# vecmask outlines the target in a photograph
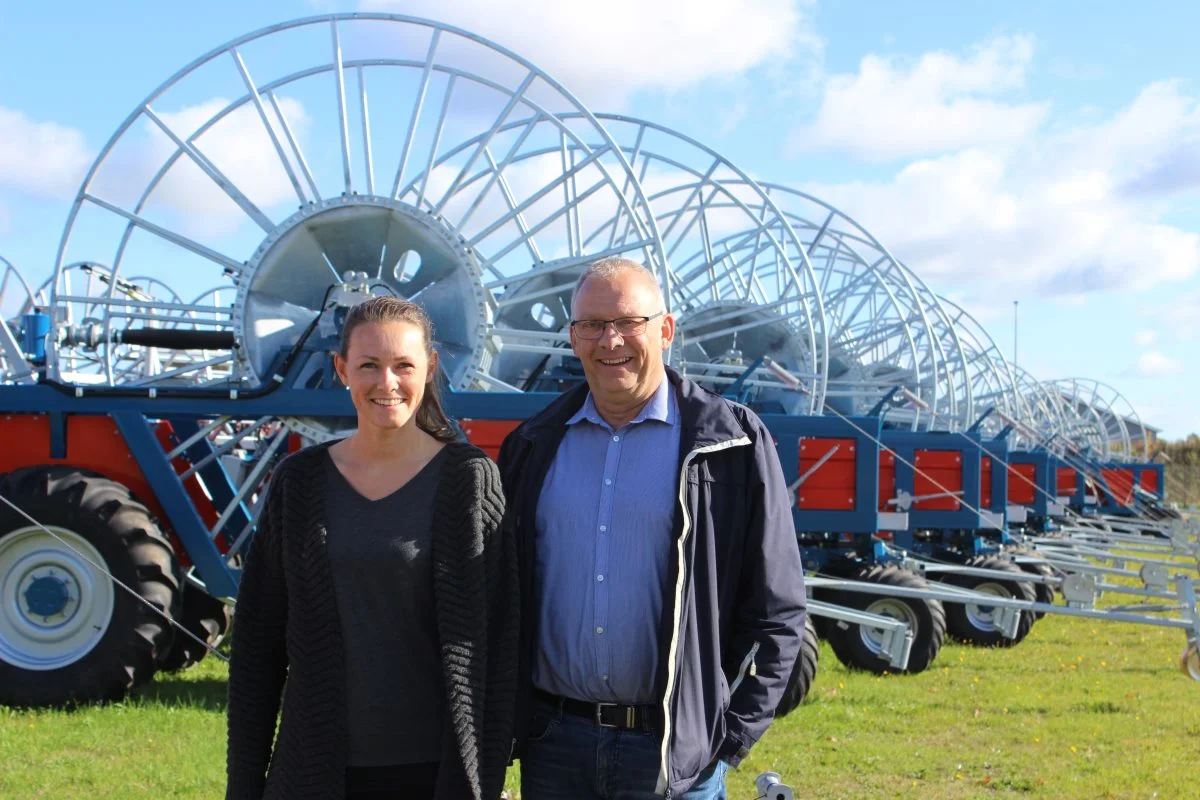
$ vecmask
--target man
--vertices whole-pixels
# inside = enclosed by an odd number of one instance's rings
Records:
[[[651,797],[724,798],[724,771],[740,762],[769,725],[799,649],[805,611],[803,577],[786,488],[771,437],[753,412],[702,389],[664,365],[664,354],[674,338],[675,325],[652,273],[628,259],[605,259],[590,266],[578,280],[572,304],[571,341],[588,383],[566,393],[506,437],[499,460],[521,559],[523,692],[517,732],[524,800]]]

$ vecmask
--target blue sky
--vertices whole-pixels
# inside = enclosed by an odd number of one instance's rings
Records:
[[[282,20],[332,11],[389,10],[444,19],[512,47],[552,74],[595,110],[624,112],[662,122],[715,147],[753,176],[811,191],[857,219],[932,286],[975,312],[1006,354],[1012,350],[1012,302],[1021,300],[1019,362],[1040,378],[1086,376],[1114,385],[1169,438],[1200,431],[1200,354],[1200,75],[1193,51],[1200,7],[1188,2],[827,3],[784,0],[726,0],[709,8],[699,2],[614,0],[603,5],[543,0],[387,0],[178,4],[116,1],[110,3],[0,4],[0,254],[36,279],[48,273],[81,172],[129,112],[158,84],[192,58],[241,34]]]

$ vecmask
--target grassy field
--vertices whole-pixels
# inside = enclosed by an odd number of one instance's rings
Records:
[[[774,769],[805,798],[954,798],[1019,796],[1035,798],[1196,798],[1200,757],[1200,685],[1189,681],[1177,668],[1185,637],[1179,631],[1049,616],[1038,622],[1027,640],[1013,649],[986,651],[948,644],[932,669],[921,675],[879,677],[846,671],[822,644],[820,673],[809,701],[792,715],[776,722],[740,770],[730,774],[730,797],[753,798],[753,779],[761,770]],[[124,704],[66,712],[0,711],[0,798],[206,798],[223,796],[225,668],[212,658],[186,674],[162,676]]]

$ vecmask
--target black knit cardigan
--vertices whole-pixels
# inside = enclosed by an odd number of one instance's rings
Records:
[[[326,546],[324,445],[289,456],[276,470],[243,573],[235,615],[228,694],[227,798],[318,798],[328,800],[344,797],[347,739],[345,655]],[[436,796],[440,800],[492,800],[499,797],[511,750],[518,650],[517,568],[512,537],[501,525],[505,503],[496,466],[483,452],[466,443],[449,443],[433,510],[432,566],[436,620],[443,670],[447,713]]]

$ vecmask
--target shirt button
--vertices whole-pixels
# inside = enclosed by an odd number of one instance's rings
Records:
[[[597,582],[602,582],[605,580],[605,576],[603,574],[599,574],[596,578]]]
[[[607,531],[608,527],[607,525],[600,525],[599,528],[600,531],[603,532]]]
[[[596,633],[602,635],[604,632],[604,627],[602,626],[597,626],[596,629]]]
[[[600,676],[602,681],[606,682],[609,680],[609,676],[606,674]]]
[[[605,485],[611,485],[612,483],[612,479],[607,477],[604,481]]]
[[[620,437],[619,435],[615,435],[611,438],[613,442],[618,442],[620,441]]]

